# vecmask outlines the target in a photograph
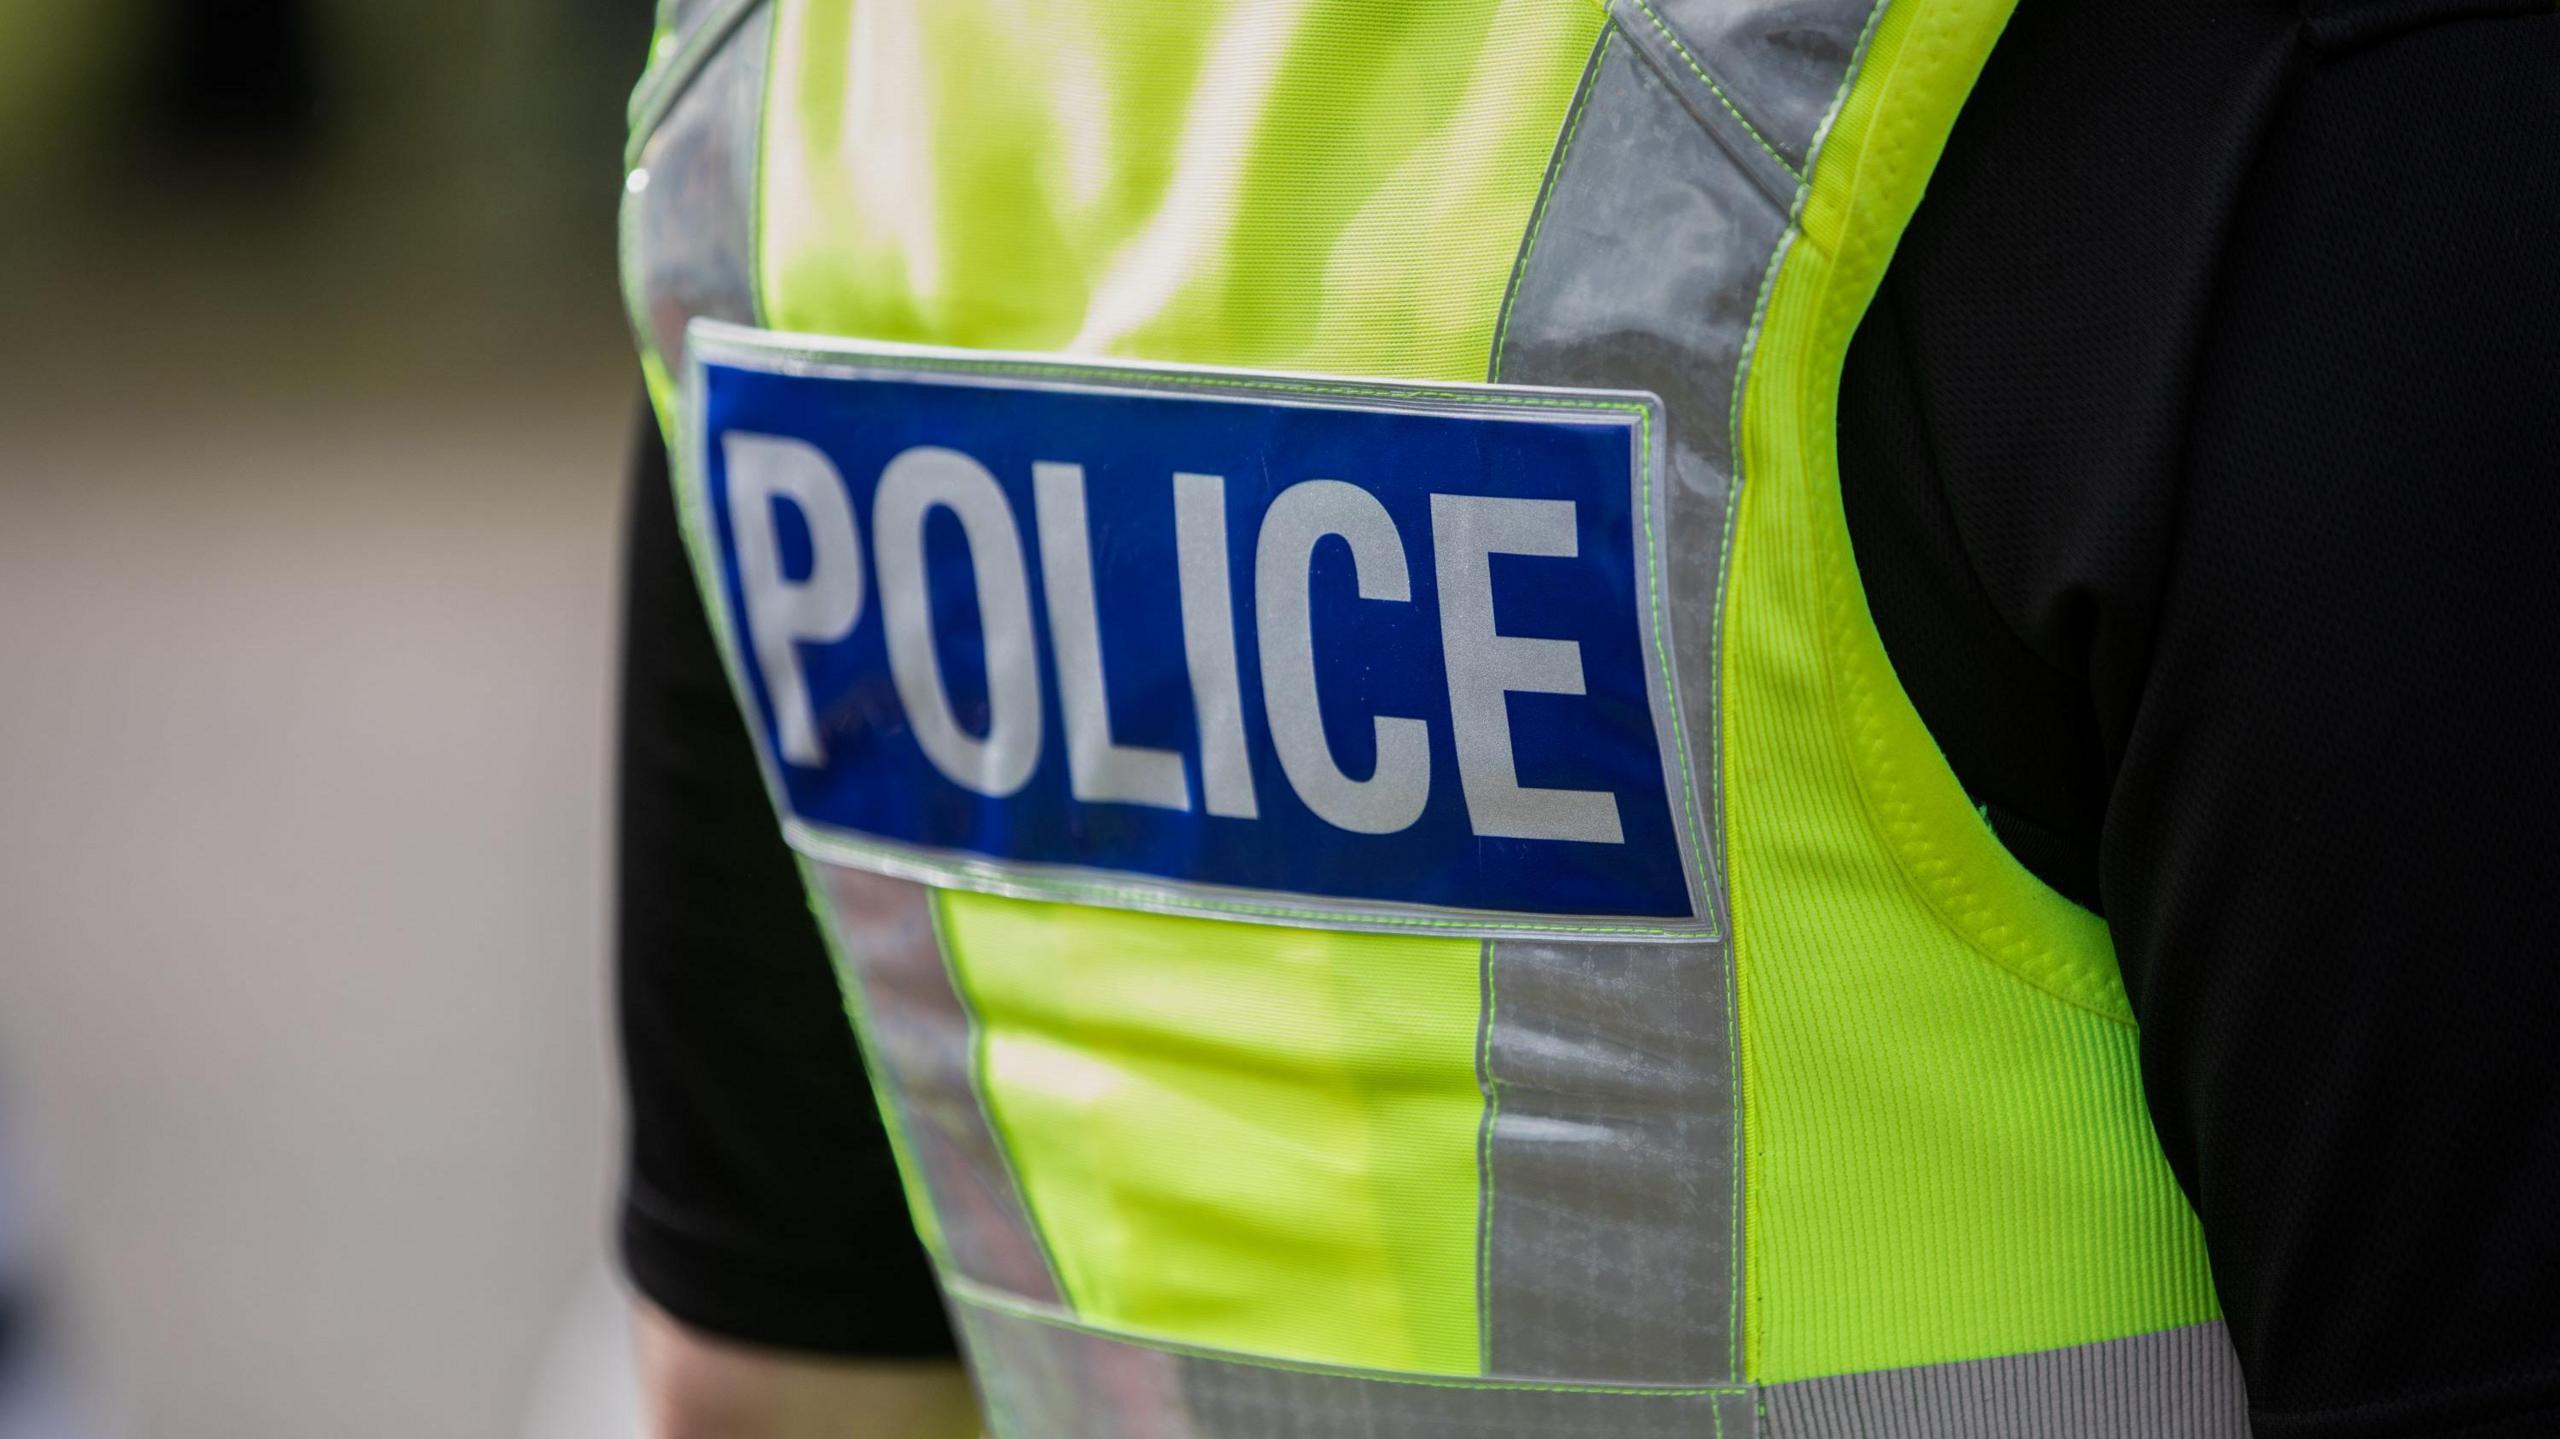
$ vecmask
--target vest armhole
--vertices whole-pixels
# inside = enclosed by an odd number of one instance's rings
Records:
[[[1793,451],[1803,469],[1799,564],[1810,578],[1825,725],[1853,773],[1861,817],[1911,889],[1943,927],[1986,960],[2043,993],[2121,1026],[2134,1023],[2104,921],[2048,885],[2012,856],[1970,799],[1897,678],[1870,611],[1846,524],[1838,471],[1838,390],[1848,340],[1872,298],[1972,77],[1914,73],[1943,71],[1952,30],[1981,21],[1938,5],[1905,26],[1887,22],[1842,108],[1798,215],[1799,234],[1773,285],[1742,418],[1747,475]],[[1912,90],[1930,84],[1944,93],[1919,101]]]

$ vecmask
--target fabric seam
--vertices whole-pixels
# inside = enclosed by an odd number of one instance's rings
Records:
[[[1833,128],[1869,58],[1873,40],[1890,0],[1874,0],[1841,78],[1808,145],[1806,164],[1788,219],[1766,263],[1738,361],[1727,414],[1727,441],[1734,468],[1729,484],[1713,622],[1719,656],[1719,689],[1721,693],[1725,650],[1725,603],[1731,587],[1742,490],[1747,478],[1742,427],[1744,400],[1778,275],[1801,234],[1801,217]],[[1745,1164],[1748,1155],[1749,1107],[1742,1011],[1742,947],[1728,894],[1725,930],[1729,1087],[1734,1117],[1730,1145],[1728,1215],[1729,1364],[1737,1378],[1755,1370],[1757,1326],[1748,1324],[1744,1245],[1747,1233]],[[1734,838],[1722,791],[1726,734],[1719,723],[1717,738],[1718,826],[1724,840],[1727,886],[1733,885]],[[1755,1429],[1766,1424],[1766,1402],[1755,1403]]]
[[[965,1280],[946,1276],[946,1293],[959,1304],[1142,1349],[1210,1362],[1325,1378],[1420,1387],[1492,1392],[1579,1394],[1676,1399],[1751,1393],[1758,1387],[1748,1384],[1697,1386],[1590,1385],[1519,1380],[1496,1380],[1363,1369],[1281,1359],[1119,1331],[1042,1309]]]
[[[624,149],[625,169],[636,167],[642,151],[671,111],[744,21],[769,0],[732,0],[727,7],[705,19],[661,65],[651,65],[635,88],[628,111],[629,132]]]
[[[941,889],[920,885],[938,956],[970,1030],[970,1081],[973,1100],[986,1124],[998,1160],[1021,1208],[1033,1243],[1037,1247],[1062,1306],[1072,1309],[1075,1304],[1036,1206],[1013,1158],[1013,1140],[992,1099],[987,1076],[987,1034],[976,999],[971,995],[949,936]]]
[[[1757,1371],[1757,1326],[1746,1327],[1742,1242],[1745,1235],[1743,1210],[1748,1199],[1742,1171],[1748,1148],[1749,1106],[1744,1078],[1747,1067],[1740,1016],[1742,1001],[1740,925],[1727,925],[1732,937],[1727,946],[1733,1106],[1737,1112],[1729,1171],[1729,1333],[1737,1375]],[[1724,601],[1731,584],[1742,492],[1745,477],[1741,427],[1743,396],[1761,338],[1774,283],[1800,231],[1791,218],[1766,263],[1737,369],[1727,418],[1734,473],[1728,486],[1727,515],[1715,617],[1719,650],[1718,685],[1721,693],[1735,652],[1724,633]],[[1740,854],[1729,811],[1722,818],[1729,885]],[[1729,716],[1719,724],[1720,760]]]
[[[1852,49],[1850,61],[1808,144],[1805,174],[1809,181],[1858,76],[1862,73],[1878,29],[1890,0],[1874,0]],[[1809,189],[1798,196],[1797,209],[1798,215]]]
[[[1764,153],[1801,184],[1807,172],[1791,162],[1774,147],[1695,57],[1681,38],[1654,9],[1649,0],[1633,0],[1636,5],[1668,43],[1690,71],[1713,95],[1719,104]]]
[[[938,887],[1072,901],[1081,898],[1121,902],[1141,900],[1166,912],[1211,917],[1235,915],[1310,921],[1328,927],[1442,932],[1452,936],[1478,935],[1489,929],[1508,934],[1593,934],[1639,936],[1674,941],[1706,941],[1717,937],[1711,932],[1642,925],[1579,925],[1542,922],[1534,916],[1511,918],[1354,913],[1189,897],[1179,890],[1057,879],[1008,870],[1005,891],[964,883],[966,866],[920,857],[900,846],[817,825],[791,816],[783,809],[785,836],[802,854],[816,861],[868,869],[884,858],[939,876],[926,882]]]
[[[906,1090],[887,1062],[875,1039],[869,1000],[859,968],[846,951],[832,916],[822,911],[820,885],[806,857],[794,855],[805,906],[827,953],[838,988],[840,1003],[855,1033],[857,1054],[880,1111],[902,1182],[911,1181],[914,1189],[934,1204],[934,1211],[917,1226],[920,1238],[931,1235],[927,1248],[937,1272],[950,1262],[947,1236],[941,1230],[933,1183],[918,1158],[906,1122]]]
[[[1512,316],[1557,186],[1567,164],[1585,112],[1596,89],[1617,32],[1615,19],[1604,19],[1600,35],[1589,60],[1565,128],[1543,178],[1532,219],[1520,253],[1514,265],[1493,340],[1487,380],[1498,382],[1505,359]]]
[[[2131,1013],[2108,1010],[2050,976],[2060,952],[2050,941],[2024,933],[2016,943],[1995,944],[1981,919],[1989,903],[1963,874],[1931,880],[1920,872],[1935,841],[1913,833],[1912,822],[1883,813],[1883,808],[1903,805],[1901,781],[1880,773],[1874,752],[1877,700],[1860,677],[1844,674],[1837,659],[1850,621],[1850,589],[1861,607],[1865,597],[1854,571],[1844,576],[1809,535],[1806,540],[1820,608],[1821,682],[1837,739],[1849,749],[1849,766],[1867,822],[1884,843],[1898,877],[1951,934],[1999,972],[2049,998],[2121,1029],[2136,1027]],[[1806,366],[1790,402],[1796,416],[1796,442],[1809,454],[1825,453],[1816,420],[1825,412],[1809,389],[1817,382]],[[1837,263],[1825,263],[1816,305],[1828,309],[1836,292]],[[1828,483],[1837,491],[1836,402],[1828,408],[1835,431]],[[1983,841],[2010,863],[2017,863],[1986,831]],[[1876,145],[1873,139],[1854,160],[1862,171]],[[1909,45],[1933,43],[1937,39],[1916,28]],[[1848,191],[1855,193],[1860,184],[1853,173]],[[1993,930],[2011,928],[1994,919]]]
[[[1478,1148],[1481,1194],[1478,1240],[1478,1313],[1480,1369],[1490,1374],[1493,1363],[1493,1333],[1491,1260],[1496,1192],[1494,1144],[1500,1113],[1500,1087],[1492,1066],[1492,1041],[1498,1018],[1498,990],[1496,974],[1496,941],[1488,939],[1480,945],[1481,991],[1477,1072],[1486,1101],[1486,1112],[1480,1123]]]
[[[755,114],[753,141],[749,157],[749,199],[747,220],[746,287],[750,312],[759,326],[769,322],[765,268],[766,188],[766,163],[784,17],[779,3],[774,4],[769,18]]]

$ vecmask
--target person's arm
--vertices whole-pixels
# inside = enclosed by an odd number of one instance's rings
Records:
[[[978,1432],[947,1320],[911,1219],[829,960],[772,813],[681,546],[660,437],[644,419],[631,501],[623,668],[618,875],[618,994],[630,1118],[630,1146],[621,1222],[622,1257],[642,1300],[639,1351],[655,1439],[953,1439]]]
[[[2197,1210],[2259,1439],[2509,1439],[2560,1433],[2560,634],[2560,22],[2548,0],[2173,0],[2130,6],[2027,0],[2011,21],[1958,125],[1843,375],[1842,486],[1871,606],[1906,689],[1988,821],[2022,863],[2108,920],[2139,1023],[2146,1096],[2164,1151]]]
[[[2314,53],[2292,81],[2237,213],[2200,364],[2147,672],[2112,726],[2124,737],[2102,849],[2102,884],[2143,1038],[2145,1076],[2159,1133],[2201,1216],[2261,1439],[2495,1439],[2560,1433],[2560,644],[2560,14],[2464,19],[2380,33],[2379,16],[2454,6],[2314,4]]]
[[[739,1344],[688,1327],[644,1302],[637,1316],[638,1356],[643,1380],[648,1439],[975,1439],[981,1431],[972,1391],[963,1368],[953,1360],[868,1360],[837,1358]]]

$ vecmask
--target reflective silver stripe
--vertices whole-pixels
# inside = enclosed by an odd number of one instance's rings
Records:
[[[665,25],[682,39],[709,16],[723,7],[723,0],[661,0]]]
[[[625,156],[636,165],[638,149],[652,137],[669,110],[711,58],[723,51],[733,31],[748,15],[767,5],[770,0],[662,0],[659,18],[660,33],[648,67],[633,92],[627,108],[629,130]]]
[[[1723,942],[1649,947],[1502,940],[1489,951],[1485,1064],[1489,1100],[1483,1305],[1489,1367],[1494,1373],[1706,1383],[1735,1380],[1742,1372],[1739,1099],[1734,1069],[1731,955]],[[1698,113],[1657,63],[1613,33],[1602,48],[1571,124],[1524,258],[1493,368],[1503,381],[1650,390],[1667,401],[1670,632],[1693,772],[1716,776],[1716,701],[1725,541],[1732,491],[1731,404],[1764,277],[1786,234],[1782,205],[1730,149],[1700,142]],[[1720,803],[1712,786],[1692,799],[1713,842],[1721,839]]]
[[[2245,1389],[2223,1325],[2218,1322],[2059,1350],[1770,1386],[1762,1390],[1768,1439],[2128,1439],[2248,1439]]]
[[[1197,1349],[1160,1348],[1083,1329],[1063,1317],[989,1302],[956,1285],[949,1296],[969,1345],[988,1420],[998,1439],[1570,1439],[1683,1439],[1752,1433],[1752,1394],[1740,1386],[1719,1390],[1563,1387],[1467,1379],[1436,1379],[1264,1362]]]
[[[1485,1149],[1483,1326],[1488,1373],[1600,1381],[1724,1380],[1738,1373],[1737,1130],[1723,946],[1503,941],[1488,946],[1484,1064],[1490,1098]]]
[[[635,326],[671,375],[680,373],[686,325],[697,316],[751,324],[756,318],[753,236],[756,143],[765,89],[771,11],[761,6],[722,38],[651,129],[645,129],[627,181],[622,222],[622,268]]]
[[[1833,102],[1874,18],[1883,8],[1882,0],[1617,0],[1613,7],[1624,25],[1652,29],[1656,21],[1680,42],[1673,58],[1685,72],[1691,60],[1698,68],[1689,79],[1727,101],[1757,136],[1799,172],[1804,171]]]
[[[2246,1399],[2223,1325],[2214,1323],[2053,1351],[1773,1385],[1678,1389],[1637,1386],[1563,1386],[1424,1378],[1259,1362],[1197,1349],[1156,1346],[1097,1333],[1065,1318],[954,1288],[949,1295],[969,1344],[996,1439],[1559,1439],[1688,1439],[1709,1435],[1779,1439],[2247,1439]]]
[[[909,1162],[915,1165],[941,1231],[942,1262],[962,1277],[1034,1299],[1054,1301],[1060,1296],[1048,1258],[983,1108],[975,1076],[976,1025],[952,982],[934,916],[930,889],[916,883],[820,864],[826,904],[867,1020],[865,1038],[899,1115]]]
[[[1610,11],[1623,40],[1622,48],[1666,80],[1666,92],[1692,118],[1694,130],[1714,143],[1696,148],[1716,151],[1734,178],[1755,187],[1779,207],[1789,206],[1804,182],[1801,165],[1783,155],[1732,101],[1731,92],[1699,64],[1696,55],[1644,0],[1612,0]]]
[[[1695,123],[1658,72],[1619,43],[1598,64],[1572,147],[1558,169],[1521,272],[1495,367],[1504,382],[1649,391],[1663,399],[1668,420],[1668,591],[1678,697],[1696,774],[1716,777],[1718,665],[1725,542],[1734,485],[1731,418],[1737,385],[1763,284],[1786,232],[1786,216],[1716,149],[1699,143]],[[1697,799],[1710,835],[1721,841],[1720,805],[1712,783]]]

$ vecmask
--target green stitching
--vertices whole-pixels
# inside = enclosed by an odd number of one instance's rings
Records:
[[[1670,26],[1657,14],[1648,0],[1633,1],[1691,71],[1711,92],[1722,107],[1763,151],[1801,185],[1806,174],[1784,157],[1761,133],[1735,104],[1713,77],[1705,70]]]
[[[1510,322],[1558,182],[1561,177],[1582,120],[1617,31],[1614,21],[1606,23],[1587,69],[1586,76],[1541,189],[1527,237],[1514,270],[1493,341],[1489,379],[1498,380],[1506,353]]]
[[[745,262],[748,302],[753,318],[759,325],[769,323],[772,314],[767,302],[768,287],[765,274],[766,168],[769,134],[774,106],[770,103],[775,87],[784,19],[778,5],[768,18],[749,160],[748,235]]]
[[[1147,1350],[1211,1362],[1321,1378],[1456,1390],[1668,1398],[1694,1398],[1750,1393],[1750,1385],[1663,1386],[1555,1384],[1526,1381],[1487,1381],[1457,1377],[1387,1372],[1285,1360],[1116,1331],[1043,1309],[978,1285],[955,1274],[942,1275],[944,1292],[958,1303],[1042,1325]]]
[[[1875,34],[1890,0],[1875,0],[1852,51],[1851,60],[1807,147],[1806,173],[1809,177],[1859,75]],[[1797,209],[1798,214],[1809,188],[1799,194]]]
[[[1641,464],[1649,482],[1643,510],[1649,583],[1654,613],[1654,649],[1670,715],[1690,827],[1702,897],[1713,884],[1707,861],[1707,839],[1698,809],[1697,790],[1671,652],[1667,642],[1669,625],[1661,572],[1662,553],[1655,539],[1650,424],[1640,429]]]
[[[1771,253],[1741,347],[1729,406],[1728,439],[1734,467],[1719,558],[1718,585],[1712,620],[1719,663],[1723,653],[1723,609],[1730,588],[1733,539],[1737,526],[1743,464],[1742,415],[1743,398],[1778,273],[1797,236],[1803,208],[1811,193],[1809,179],[1868,54],[1874,36],[1890,0],[1874,0],[1849,62],[1808,147],[1803,181],[1789,215],[1789,226]],[[1728,1324],[1729,1362],[1737,1374],[1743,1369],[1743,1298],[1742,1253],[1744,1134],[1739,1016],[1738,946],[1728,946],[1728,1079],[1734,1099],[1735,1121],[1730,1136],[1728,1219]],[[1721,758],[1722,738],[1720,726],[1716,744]]]
[[[755,354],[784,354],[812,363],[842,367],[867,363],[883,367],[1078,380],[1088,384],[1108,383],[1121,374],[1141,383],[1214,390],[1252,390],[1376,399],[1426,399],[1461,404],[1618,413],[1636,417],[1642,430],[1650,430],[1649,408],[1639,402],[1580,399],[1557,396],[1475,392],[1422,386],[1395,387],[1254,378],[1246,375],[1195,375],[1172,371],[1122,370],[1102,365],[1075,365],[1014,361],[979,361],[956,357],[912,355],[873,351],[826,353],[776,346],[766,349],[732,340],[725,347],[716,340],[711,350],[727,348]]]
[[[1140,907],[1163,906],[1167,912],[1215,917],[1232,914],[1308,921],[1330,926],[1442,929],[1457,933],[1477,933],[1489,928],[1511,933],[1636,935],[1695,941],[1714,940],[1715,932],[1642,925],[1572,925],[1519,922],[1487,916],[1407,916],[1352,913],[1188,896],[1180,891],[1082,882],[1009,872],[1001,889],[968,883],[970,865],[937,860],[891,844],[876,843],[794,817],[786,819],[786,839],[819,861],[866,867],[868,862],[886,858],[935,876],[929,883],[992,893],[1019,893],[1021,897],[1073,901],[1074,897],[1143,902]],[[852,857],[842,860],[826,852],[832,850]]]
[[[1490,1260],[1496,1188],[1493,1148],[1500,1111],[1500,1086],[1492,1067],[1492,1039],[1498,1019],[1498,990],[1495,965],[1495,943],[1489,939],[1480,946],[1484,999],[1479,1046],[1479,1065],[1488,1106],[1479,1136],[1479,1157],[1483,1197],[1480,1209],[1479,1248],[1479,1292],[1480,1364],[1489,1372],[1492,1365],[1492,1293]]]
[[[1799,231],[1792,219],[1770,255],[1742,344],[1729,404],[1728,443],[1733,458],[1713,620],[1720,669],[1724,653],[1723,609],[1731,582],[1732,551],[1743,479],[1742,405],[1744,393],[1778,275]],[[1730,1137],[1728,1220],[1728,1326],[1729,1362],[1737,1373],[1743,1369],[1743,1315],[1742,1243],[1744,1134],[1739,1011],[1738,945],[1728,945],[1728,1069],[1736,1119]],[[1721,758],[1722,732],[1719,726],[1718,751]]]

